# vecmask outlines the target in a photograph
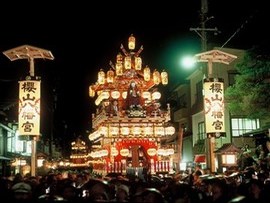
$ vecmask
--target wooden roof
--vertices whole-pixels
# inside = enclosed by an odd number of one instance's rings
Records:
[[[195,56],[198,62],[209,62],[207,61],[217,62],[229,65],[233,60],[237,58],[237,56],[231,54],[218,50],[212,50],[210,51],[205,52],[198,54],[195,55]]]
[[[223,146],[217,150],[216,149],[215,153],[226,154],[240,153],[241,151],[242,150],[238,148],[238,147],[231,143],[225,143],[227,144],[223,144]]]

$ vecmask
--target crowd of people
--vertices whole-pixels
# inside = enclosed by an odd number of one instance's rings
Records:
[[[110,176],[102,177],[86,172],[70,172],[64,176],[63,173],[50,173],[44,176],[35,176],[37,177],[28,176],[22,177],[19,173],[12,177],[2,177],[0,185],[0,198],[4,200],[9,200],[12,202],[54,202],[58,201],[73,202],[130,202],[181,203],[211,203],[250,202],[254,203],[258,202],[263,203],[269,202],[270,196],[270,184],[269,171],[265,171],[259,173],[252,167],[241,172],[228,175],[230,176],[207,174],[198,166],[188,174],[184,172],[169,177],[159,178],[151,175],[145,180],[135,177],[120,176],[108,177]]]

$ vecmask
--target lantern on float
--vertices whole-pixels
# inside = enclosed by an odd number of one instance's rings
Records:
[[[163,85],[167,85],[168,83],[168,73],[163,70],[161,73],[161,82]]]
[[[113,83],[114,81],[114,71],[110,69],[111,70],[107,71],[107,83]]]
[[[147,91],[145,91],[142,93],[142,97],[146,100],[151,101],[151,93]]]
[[[111,150],[111,155],[113,156],[117,156],[119,154],[118,150],[114,147],[112,147]]]
[[[150,148],[147,150],[147,154],[150,156],[155,156],[157,154],[157,150],[154,148]]]
[[[132,35],[131,35],[128,40],[128,47],[130,50],[134,50],[135,48],[135,37]]]
[[[122,63],[123,59],[123,57],[121,53],[118,53],[116,57],[116,62],[118,63]]]
[[[89,87],[89,95],[90,97],[94,97],[95,95],[95,91],[93,90],[93,86],[91,84]]]
[[[125,69],[129,70],[130,68],[131,70],[131,57],[130,56],[126,56],[124,62]]]
[[[175,128],[172,126],[167,126],[169,127],[165,127],[166,136],[167,135],[173,135],[175,132]]]
[[[160,82],[160,74],[156,69],[153,73],[153,80],[155,85],[158,85]]]
[[[141,57],[135,57],[135,70],[141,70],[142,65],[142,61]]]
[[[135,135],[140,135],[141,133],[141,127],[135,126],[132,128],[132,134]]]
[[[100,71],[98,73],[98,83],[101,84],[105,84],[105,73],[101,68]]]
[[[120,130],[122,135],[129,135],[130,130],[129,127],[121,127],[121,129]]]
[[[159,100],[161,97],[161,93],[157,91],[156,91],[152,93],[152,100]]]
[[[123,91],[125,92],[122,92],[122,98],[125,99],[127,98],[127,91]]]
[[[153,133],[153,127],[149,126],[146,126],[144,129],[144,135],[152,135]]]
[[[129,150],[127,149],[121,149],[120,151],[120,155],[125,157],[126,156],[130,155],[129,154]]]
[[[120,96],[120,92],[116,90],[115,90],[111,92],[111,97],[114,99],[118,99]]]
[[[145,81],[149,81],[151,76],[151,72],[149,67],[147,65],[144,69],[144,79]]]
[[[160,126],[155,126],[155,134],[161,136],[163,136],[165,132],[164,131],[164,127]]]
[[[119,76],[123,75],[123,66],[122,62],[117,62],[116,65],[116,75]]]
[[[110,135],[115,136],[119,134],[119,127],[113,126],[109,128],[109,131]]]

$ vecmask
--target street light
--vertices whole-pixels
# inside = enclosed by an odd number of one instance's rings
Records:
[[[199,54],[195,55],[196,61],[199,62],[207,62],[208,66],[207,71],[207,78],[204,79],[203,89],[204,91],[204,106],[205,124],[205,128],[207,137],[207,141],[209,152],[207,156],[207,165],[209,169],[210,167],[211,172],[215,172],[215,156],[214,152],[215,146],[215,137],[225,136],[225,132],[224,99],[224,90],[223,79],[219,78],[213,78],[213,63],[222,63],[227,65],[231,63],[237,56],[223,52],[219,50],[210,50],[212,51],[203,52]]]
[[[23,45],[3,52],[2,53],[12,61],[20,59],[27,59],[30,64],[29,76],[23,81],[19,81],[19,104],[18,127],[20,136],[30,136],[32,141],[31,150],[31,175],[34,176],[36,175],[36,142],[40,134],[40,81],[40,77],[35,77],[34,64],[34,59],[40,58],[53,60],[54,58],[50,51],[32,46],[27,45]]]

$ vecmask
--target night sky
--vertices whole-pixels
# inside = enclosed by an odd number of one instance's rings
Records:
[[[116,5],[111,5],[103,1],[93,3],[86,1],[67,2],[63,1],[62,5],[46,1],[35,4],[28,5],[24,2],[16,3],[16,10],[13,5],[0,5],[0,52],[26,44],[50,50],[55,57],[54,61],[46,60],[35,60],[35,73],[42,78],[42,134],[49,134],[51,130],[50,124],[53,104],[53,96],[54,89],[57,97],[54,121],[56,130],[54,134],[60,137],[67,136],[72,139],[79,135],[86,136],[86,131],[91,129],[91,114],[95,112],[93,99],[88,96],[88,87],[97,80],[97,73],[100,68],[108,70],[110,61],[115,62],[116,55],[120,50],[121,43],[127,48],[127,40],[131,33],[136,37],[137,50],[142,44],[144,49],[141,55],[144,65],[149,65],[151,69],[167,70],[169,74],[169,83],[171,87],[184,81],[190,72],[180,68],[179,59],[185,54],[195,54],[200,52],[200,37],[194,31],[190,31],[190,28],[200,27],[200,0],[191,1],[170,1],[150,4],[145,2],[135,1],[129,2],[125,1]],[[208,43],[212,45],[221,46],[227,41],[224,47],[231,48],[248,49],[255,45],[269,43],[269,15],[266,11],[267,5],[259,5],[259,1],[240,1],[232,0],[220,1],[208,0],[208,17],[215,16],[206,23],[207,28],[218,28],[219,32],[217,36],[212,32],[208,32]],[[28,74],[29,68],[28,61],[20,60],[12,62],[2,54],[0,58],[1,73],[0,78],[0,107],[16,102],[18,95],[18,80],[23,78]]]

